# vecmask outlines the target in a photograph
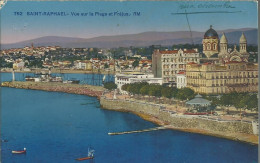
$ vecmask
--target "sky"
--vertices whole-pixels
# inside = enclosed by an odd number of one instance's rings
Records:
[[[13,43],[45,36],[63,36],[70,37],[89,38],[101,36],[128,34],[132,34],[150,31],[188,31],[189,27],[185,14],[175,14],[178,13],[187,13],[202,12],[204,13],[190,14],[187,15],[189,21],[190,27],[192,31],[206,31],[211,24],[215,30],[219,30],[245,28],[257,28],[257,2],[225,2],[221,1],[217,2],[208,2],[204,1],[198,2],[193,2],[167,1],[163,2],[153,1],[139,2],[135,1],[129,2],[122,2],[116,1],[112,2],[74,1],[61,2],[41,1],[8,1],[6,5],[1,10],[1,43]],[[66,16],[35,16],[27,15],[27,12],[63,12],[67,14]],[[114,15],[100,16],[100,14],[95,15],[96,12],[101,13],[111,13],[120,12],[132,14],[129,16],[122,16]],[[89,14],[86,16],[72,16],[70,12],[85,13]],[[140,15],[133,15],[133,12],[140,12]],[[22,12],[22,15],[15,14],[15,12]],[[94,16],[89,15],[90,11]]]

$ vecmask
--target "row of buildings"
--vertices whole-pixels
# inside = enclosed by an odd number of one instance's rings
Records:
[[[10,64],[14,65],[12,68],[16,70],[23,70],[26,68],[33,68],[30,63],[37,61],[38,65],[36,66],[51,69],[51,68],[68,69],[73,69],[90,71],[94,69],[98,69],[110,71],[133,70],[147,72],[151,72],[152,60],[148,59],[139,55],[133,55],[133,52],[129,50],[124,52],[126,59],[115,59],[111,57],[113,55],[106,49],[96,49],[97,57],[92,57],[91,54],[94,50],[93,48],[62,48],[58,46],[47,46],[35,47],[32,43],[31,47],[27,46],[23,48],[17,48],[2,50],[0,54],[1,59],[7,64],[10,69]],[[138,63],[133,66],[134,61],[138,61]]]
[[[228,47],[228,40],[223,32],[222,36],[220,40],[217,33],[210,25],[210,29],[206,31],[202,42],[203,46],[203,53],[199,52],[198,49],[177,49],[166,51],[155,50],[152,56],[152,68],[153,76],[148,79],[140,79],[136,74],[135,76],[119,75],[115,82],[119,85],[119,89],[124,84],[131,82],[137,82],[136,77],[139,81],[143,81],[160,84],[167,84],[178,88],[189,87],[198,93],[209,94],[223,94],[233,92],[258,92],[258,64],[248,62],[249,53],[247,51],[247,41],[243,32],[239,41],[239,51],[235,44],[233,50]]]

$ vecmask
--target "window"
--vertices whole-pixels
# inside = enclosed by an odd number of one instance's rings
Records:
[[[212,49],[209,47],[211,46],[209,42],[207,45],[207,50],[208,50]]]

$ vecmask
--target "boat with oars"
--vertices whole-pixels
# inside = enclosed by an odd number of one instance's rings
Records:
[[[25,154],[26,152],[26,148],[24,148],[24,150],[17,151],[15,150],[12,151],[12,154]]]
[[[96,152],[92,149],[88,149],[88,156],[87,157],[79,158],[75,159],[79,161],[87,160],[94,159],[94,152]]]

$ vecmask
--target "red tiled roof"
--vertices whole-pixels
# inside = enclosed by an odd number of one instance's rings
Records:
[[[169,54],[178,53],[178,50],[172,50],[170,51],[160,51],[160,53],[165,54]]]
[[[186,63],[189,64],[198,64],[194,62],[188,62],[190,63]]]
[[[186,74],[186,72],[184,71],[182,71],[180,72],[176,74]]]
[[[207,63],[203,63],[203,65],[208,65],[213,64],[209,62],[205,62]]]
[[[195,53],[197,52],[193,49],[187,49],[187,50],[183,52],[185,53]]]

